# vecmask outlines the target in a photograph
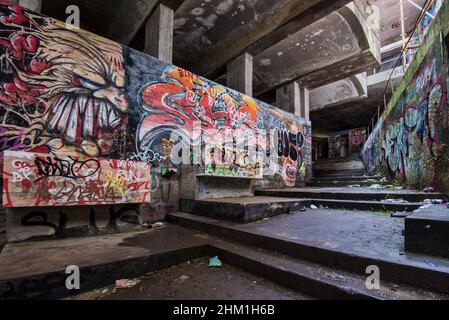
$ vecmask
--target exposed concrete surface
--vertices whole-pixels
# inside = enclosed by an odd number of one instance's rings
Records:
[[[113,290],[115,286],[111,286],[69,298],[66,300],[161,300],[165,299],[174,300],[289,300],[308,300],[312,298],[292,290],[278,285],[225,263],[222,268],[208,268],[209,259],[201,258],[166,269],[152,273],[140,278],[141,282],[133,288]]]
[[[245,224],[241,224],[181,213],[173,214],[177,216],[182,216],[230,229],[267,237],[266,242],[270,238],[283,240],[291,243],[304,244],[349,254],[394,262],[406,265],[441,271],[449,273],[449,260],[414,254],[404,253],[403,242],[404,219],[392,218],[382,213],[375,213],[363,211],[331,210],[309,210],[291,215],[281,215],[262,221]],[[427,263],[431,260],[432,264]]]
[[[408,216],[405,220],[405,246],[407,251],[425,254],[447,258],[449,258],[449,208],[445,205],[435,205],[422,209],[412,215]]]
[[[31,274],[38,274],[63,270],[69,265],[86,266],[115,261],[175,250],[206,244],[205,238],[190,230],[174,225],[169,225],[164,228],[142,232],[95,237],[79,238],[11,244],[6,245],[0,256],[0,279],[6,279],[25,276]],[[145,234],[147,240],[152,239],[142,243],[138,241]]]

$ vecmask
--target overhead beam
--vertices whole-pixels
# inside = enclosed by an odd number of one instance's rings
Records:
[[[125,45],[129,45],[139,31],[145,24],[147,20],[157,8],[160,3],[175,11],[181,6],[184,0],[132,0],[134,1],[124,0],[118,9],[117,7],[117,13],[113,23],[110,26],[108,32],[108,38],[109,38]]]
[[[352,1],[350,0],[311,0],[307,1],[292,1],[292,5],[286,6],[274,14],[268,15],[264,18],[263,23],[258,23],[257,26],[246,32],[241,32],[230,34],[232,35],[220,42],[220,44],[209,49],[205,49],[204,56],[200,58],[204,61],[201,68],[195,71],[211,79],[217,78],[226,71],[224,67],[230,61],[245,52],[247,52],[254,56],[262,52],[276,43],[338,9]]]

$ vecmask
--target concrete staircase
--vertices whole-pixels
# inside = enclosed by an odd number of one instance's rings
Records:
[[[355,254],[349,251],[331,250],[315,244],[289,240],[275,234],[264,234],[256,223],[245,225],[181,212],[168,215],[168,220],[172,223],[206,233],[224,240],[213,245],[213,252],[226,262],[275,282],[299,291],[319,299],[390,299],[394,300],[403,299],[449,299],[449,287],[445,284],[449,283],[449,265],[444,269],[432,269],[424,263],[407,263],[383,257]],[[375,265],[380,268],[382,278],[380,290],[368,290],[365,284],[366,278],[366,268],[371,265]]]

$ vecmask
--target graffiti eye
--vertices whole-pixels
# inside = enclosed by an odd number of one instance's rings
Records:
[[[96,91],[102,88],[102,85],[99,84],[86,79],[80,78],[79,81],[80,85],[83,86],[83,87],[91,90]]]

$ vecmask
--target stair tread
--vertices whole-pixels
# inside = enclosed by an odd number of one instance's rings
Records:
[[[359,294],[368,298],[376,299],[401,300],[442,299],[447,300],[449,297],[443,294],[439,294],[425,290],[401,284],[402,285],[387,281],[381,281],[379,290],[370,290],[366,287],[365,283],[367,276],[332,268],[304,260],[299,259],[282,254],[258,248],[230,242],[226,241],[217,246],[234,253],[256,261],[261,262],[271,267],[332,286],[337,287],[353,295]]]
[[[366,288],[365,283],[367,276],[348,271],[337,269],[327,266],[297,258],[280,253],[236,242],[227,239],[213,244],[213,245],[249,259],[260,262],[274,268],[334,287],[352,295],[365,298],[380,299],[449,299],[449,296],[410,286],[381,280],[381,290],[370,290]],[[214,219],[202,217],[181,212],[168,215],[186,219],[190,219],[212,224],[219,221]],[[236,224],[230,222],[226,223],[220,222],[221,225],[232,228]]]

